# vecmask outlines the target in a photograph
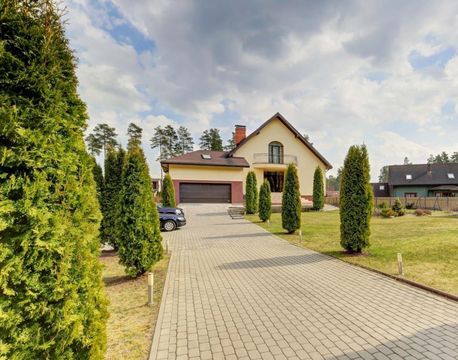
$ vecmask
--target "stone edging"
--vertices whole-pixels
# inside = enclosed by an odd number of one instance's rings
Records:
[[[161,326],[165,310],[164,302],[167,294],[168,286],[170,275],[171,268],[170,264],[172,259],[172,254],[169,249],[169,255],[170,255],[168,267],[167,272],[166,279],[164,283],[164,287],[162,293],[159,311],[156,321],[153,334],[153,338],[148,356],[148,360],[156,360],[152,356],[156,354],[158,349],[159,340],[160,332],[160,324]]]
[[[343,259],[330,255],[326,254],[304,247],[298,245],[290,242],[254,223],[246,219],[245,220],[257,226],[274,237],[291,245],[304,249],[315,252],[320,255],[341,261],[347,264],[355,266],[378,274],[385,276],[402,283],[433,293],[440,296],[453,301],[458,302],[458,296],[417,282],[398,276],[383,272],[383,271],[368,267],[364,265],[352,263]]]

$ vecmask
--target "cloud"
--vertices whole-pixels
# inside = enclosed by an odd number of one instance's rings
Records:
[[[151,133],[155,123],[170,123],[187,125],[197,139],[202,130],[215,125],[223,129],[223,138],[229,138],[234,123],[245,123],[251,130],[279,110],[302,132],[307,132],[317,147],[337,168],[341,165],[347,149],[353,143],[367,143],[373,163],[372,175],[375,179],[380,165],[401,162],[405,155],[425,160],[432,150],[454,149],[458,135],[456,111],[444,114],[444,108],[455,108],[458,91],[458,61],[455,53],[458,48],[458,4],[454,1],[411,0],[399,2],[353,0],[344,2],[333,0],[319,2],[260,0],[193,1],[181,2],[179,6],[169,1],[127,0],[69,1],[69,35],[80,59],[79,73],[82,97],[88,102],[92,124],[108,119],[119,128],[125,128],[131,119],[136,119]],[[397,141],[399,151],[383,150]],[[159,168],[149,157],[154,172]]]

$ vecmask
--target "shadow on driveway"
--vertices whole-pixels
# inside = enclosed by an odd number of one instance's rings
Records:
[[[262,232],[263,233],[258,232],[257,233],[241,234],[229,235],[211,236],[202,238],[205,239],[209,240],[214,239],[212,240],[220,239],[224,239],[239,238],[243,238],[262,237],[271,237],[271,234]]]
[[[269,258],[265,258],[242,261],[237,262],[227,263],[220,265],[217,268],[222,270],[227,269],[233,270],[238,269],[261,268],[276,267],[285,266],[300,265],[309,264],[322,261],[328,261],[329,259],[325,257],[318,254],[303,254],[305,255],[285,256],[275,257]]]

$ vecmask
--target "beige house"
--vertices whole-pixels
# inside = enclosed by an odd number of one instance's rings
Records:
[[[285,171],[289,163],[293,163],[297,165],[301,193],[303,198],[311,201],[313,190],[313,177],[316,167],[320,166],[324,173],[333,166],[278,112],[248,136],[246,136],[246,127],[237,124],[235,128],[235,137],[236,147],[230,152],[200,150],[166,160],[161,162],[162,166],[172,177],[175,188],[177,202],[226,203],[242,203],[244,196],[244,185],[247,173],[251,170],[256,173],[258,188],[265,179],[269,181],[273,195],[273,201],[280,199],[284,181]]]

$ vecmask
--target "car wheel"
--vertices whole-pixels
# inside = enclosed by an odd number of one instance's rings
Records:
[[[164,222],[163,226],[164,230],[168,232],[168,231],[172,231],[176,229],[176,225],[174,221],[170,220],[168,220]]]

